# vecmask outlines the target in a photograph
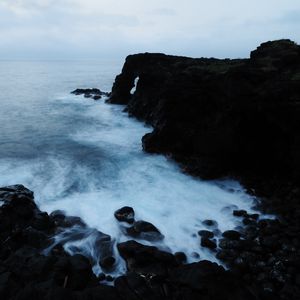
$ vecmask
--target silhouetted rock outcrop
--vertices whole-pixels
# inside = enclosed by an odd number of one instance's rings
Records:
[[[153,132],[143,137],[143,146],[146,151],[168,154],[183,165],[188,172],[206,178],[215,178],[228,175],[247,177],[257,174],[264,176],[277,176],[294,180],[300,176],[300,47],[289,40],[280,40],[263,44],[251,53],[251,58],[238,60],[198,59],[146,53],[128,56],[121,74],[116,77],[109,102],[113,103],[126,104],[129,114],[150,123],[154,128]],[[135,93],[131,93],[136,77],[138,80]]]
[[[78,96],[79,95],[84,95],[85,98],[91,98],[95,100],[98,100],[102,98],[102,96],[109,96],[110,94],[111,93],[104,92],[96,88],[89,88],[85,89],[79,88],[75,90],[70,93]]]
[[[72,237],[70,228],[87,227],[79,218],[65,216],[63,212],[59,211],[53,212],[50,216],[46,213],[40,211],[34,202],[33,193],[22,185],[8,187],[0,188],[0,197],[2,204],[0,208],[0,299],[12,299],[101,299],[105,300],[162,299],[209,299],[213,300],[226,299],[244,300],[249,299],[256,299],[257,293],[250,288],[248,284],[229,271],[213,262],[205,261],[188,265],[181,265],[185,258],[183,253],[175,255],[159,250],[155,247],[143,245],[133,241],[129,241],[118,244],[118,249],[121,256],[127,263],[127,273],[115,279],[109,275],[101,274],[97,278],[92,271],[90,259],[78,254],[72,256],[65,252],[61,244],[54,246],[50,252],[45,255],[44,251],[53,241],[53,236],[62,231],[66,242]],[[115,262],[115,258],[111,256],[103,256],[99,264],[105,269],[111,269]],[[110,237],[98,232],[99,238],[95,246],[95,251],[102,247],[102,242],[110,242]],[[99,283],[104,280],[116,282],[114,287],[106,286]],[[75,240],[81,238],[82,231],[76,231],[72,233]],[[98,233],[93,229],[89,229],[93,233]]]
[[[234,211],[235,216],[241,218],[244,227],[242,232],[228,231],[223,234],[223,238],[216,243],[209,232],[201,231],[201,245],[216,250],[218,258],[226,263],[233,273],[242,278],[258,292],[258,298],[267,299],[298,299],[300,295],[299,282],[297,272],[300,254],[299,249],[300,205],[300,46],[289,40],[279,40],[261,44],[256,50],[252,51],[249,59],[198,59],[146,53],[128,56],[121,73],[116,77],[109,103],[124,104],[129,114],[153,126],[153,132],[146,134],[142,139],[144,151],[165,154],[180,163],[183,169],[190,174],[205,178],[219,178],[225,176],[237,178],[247,187],[249,192],[261,197],[258,206],[263,212],[277,214],[279,220],[258,220],[258,214],[251,215],[244,211]],[[180,294],[183,299],[197,299],[189,289],[184,296]],[[136,90],[131,92],[136,82]],[[194,268],[189,265],[185,269]],[[190,275],[193,279],[198,276]]]

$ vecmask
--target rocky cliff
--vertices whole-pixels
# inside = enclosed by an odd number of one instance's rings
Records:
[[[280,40],[261,44],[256,50],[251,52],[250,59],[224,60],[202,58],[198,59],[146,53],[128,56],[121,74],[116,78],[110,99],[110,103],[126,104],[129,114],[147,122],[153,126],[153,132],[143,137],[143,146],[146,151],[167,154],[182,164],[188,172],[205,178],[216,178],[229,175],[241,178],[248,178],[260,176],[264,178],[278,178],[295,181],[299,178],[300,162],[300,46],[289,40]],[[130,94],[136,80],[137,81],[136,92]]]

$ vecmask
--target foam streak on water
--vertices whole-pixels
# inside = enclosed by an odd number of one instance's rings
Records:
[[[200,248],[199,237],[194,235],[201,229],[205,229],[201,222],[206,219],[212,219],[218,221],[220,231],[233,228],[238,224],[232,215],[232,210],[223,208],[234,205],[241,209],[250,210],[252,202],[250,198],[236,182],[223,182],[223,187],[216,182],[205,182],[183,174],[173,162],[161,155],[152,155],[144,153],[141,146],[141,137],[152,129],[122,113],[123,106],[106,105],[103,101],[95,102],[79,97],[69,95],[55,100],[61,107],[68,106],[78,106],[73,112],[88,120],[87,125],[82,126],[69,135],[70,143],[78,148],[77,160],[55,154],[44,161],[29,160],[21,165],[16,164],[14,169],[10,170],[12,163],[8,161],[7,168],[2,161],[1,168],[1,173],[11,174],[8,181],[15,181],[24,183],[34,190],[36,199],[42,210],[51,211],[59,209],[65,210],[69,215],[79,216],[90,226],[110,235],[118,241],[123,241],[127,239],[121,232],[118,224],[113,215],[114,211],[123,206],[131,206],[135,209],[137,219],[146,220],[156,225],[165,236],[164,241],[159,246],[172,252],[183,251],[188,254],[191,262],[193,252],[199,253],[202,258],[215,259],[208,251]]]
[[[129,239],[123,233],[113,215],[114,211],[123,206],[132,206],[136,213],[136,219],[152,222],[166,238],[156,246],[168,251],[184,251],[188,256],[190,262],[199,259],[194,257],[195,251],[204,259],[216,260],[213,254],[201,247],[198,231],[205,228],[201,221],[208,219],[216,220],[221,231],[234,228],[238,223],[232,215],[232,207],[251,211],[253,200],[238,183],[233,181],[214,182],[202,181],[182,173],[176,164],[161,155],[150,155],[142,151],[141,139],[144,134],[153,130],[123,113],[123,106],[105,104],[103,100],[95,101],[72,95],[66,92],[59,95],[42,98],[27,106],[11,106],[16,104],[7,103],[4,107],[11,115],[14,122],[6,118],[7,114],[1,114],[3,128],[0,149],[0,185],[22,183],[35,192],[35,198],[41,209],[50,213],[54,210],[65,210],[67,214],[81,217],[89,226],[111,236],[116,243]],[[97,254],[93,248],[94,231],[88,231],[83,238],[74,239],[65,245],[70,252],[79,252],[98,260]],[[124,272],[124,263],[118,258],[119,268],[116,273]],[[68,235],[63,233],[56,240],[68,239]],[[95,272],[101,272],[97,265]],[[22,111],[23,107],[27,109],[28,113]],[[146,245],[150,242],[141,241]],[[19,125],[16,120],[22,120]]]

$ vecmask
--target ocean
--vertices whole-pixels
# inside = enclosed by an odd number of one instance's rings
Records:
[[[22,184],[34,191],[36,201],[40,208],[50,213],[54,210],[64,210],[67,214],[81,217],[87,225],[111,236],[115,246],[118,242],[132,239],[124,234],[114,216],[114,211],[123,206],[133,206],[137,220],[143,220],[153,223],[165,237],[161,242],[138,241],[142,243],[154,245],[169,252],[183,251],[187,254],[189,262],[205,259],[216,261],[214,254],[210,251],[201,247],[197,231],[206,228],[202,220],[211,219],[217,221],[220,231],[232,229],[239,225],[239,220],[232,215],[232,209],[244,209],[253,213],[252,207],[255,200],[245,192],[238,182],[231,180],[205,181],[184,174],[176,164],[164,156],[144,153],[142,149],[141,137],[153,129],[140,122],[127,116],[123,106],[106,104],[104,99],[96,101],[70,94],[73,89],[80,88],[98,87],[103,91],[110,91],[116,75],[120,73],[123,61],[0,61],[0,186]],[[78,238],[70,239],[64,246],[71,254],[80,253],[92,257],[96,249],[89,230]],[[116,269],[111,273],[118,274],[125,272],[125,264],[114,249],[117,258]],[[101,273],[100,265],[94,264],[95,273]]]

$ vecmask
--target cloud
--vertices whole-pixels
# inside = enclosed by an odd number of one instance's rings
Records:
[[[250,1],[242,0],[212,0],[208,1],[198,0],[179,1],[175,0],[154,0],[145,2],[138,0],[0,0],[0,58],[16,55],[20,56],[45,57],[58,55],[63,58],[72,56],[82,58],[89,57],[120,56],[135,52],[151,51],[196,56],[215,56],[224,57],[245,56],[262,41],[280,38],[290,38],[300,42],[300,26],[294,26],[300,21],[300,0],[273,0],[271,5],[269,0],[254,0]]]
[[[158,8],[153,10],[152,9],[151,14],[161,16],[176,16],[177,14],[177,13],[174,9],[166,8]]]

